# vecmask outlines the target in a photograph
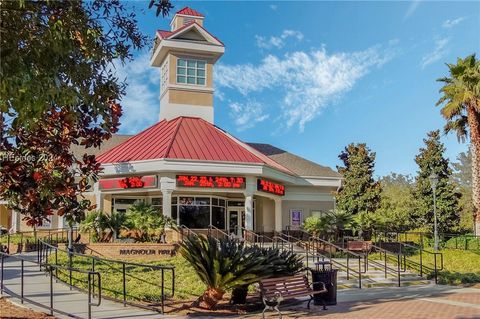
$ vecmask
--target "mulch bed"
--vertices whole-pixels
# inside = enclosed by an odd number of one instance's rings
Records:
[[[230,296],[226,294],[221,302],[219,302],[214,310],[208,310],[193,306],[196,299],[185,300],[167,301],[165,308],[165,314],[184,315],[188,315],[192,317],[213,315],[217,316],[242,315],[261,311],[264,307],[262,302],[257,294],[248,296],[246,304],[242,305],[236,305],[230,304]]]
[[[2,297],[0,300],[0,318],[3,319],[55,319],[55,317],[39,312],[34,311],[28,308],[15,305],[6,299]]]

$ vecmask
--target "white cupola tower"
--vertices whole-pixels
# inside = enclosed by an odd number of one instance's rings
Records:
[[[155,45],[151,61],[152,66],[159,67],[161,71],[160,96],[160,120],[170,120],[180,116],[199,117],[211,123],[214,121],[213,98],[213,68],[215,63],[224,53],[224,44],[211,34],[203,27],[204,21],[204,15],[190,8],[186,7],[177,12],[170,23],[171,27],[170,31],[161,30],[157,31]]]

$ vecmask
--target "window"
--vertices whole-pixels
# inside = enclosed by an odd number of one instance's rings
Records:
[[[151,201],[151,205],[155,208],[160,212],[162,212],[162,199],[161,197],[159,198],[152,198]]]
[[[178,220],[178,225],[184,225],[190,228],[207,228],[212,225],[220,229],[225,229],[226,225],[226,200],[217,197],[195,196],[172,196],[172,218]]]
[[[183,21],[183,25],[185,25],[190,23],[194,21],[196,19],[192,17],[184,17]]]
[[[184,84],[205,85],[206,81],[206,63],[205,61],[190,59],[177,59],[177,83]]]

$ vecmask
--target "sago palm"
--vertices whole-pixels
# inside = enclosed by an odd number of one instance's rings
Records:
[[[476,233],[480,235],[480,62],[473,54],[464,59],[458,58],[456,64],[447,64],[450,75],[437,80],[443,82],[444,86],[440,90],[442,96],[436,104],[442,106],[441,113],[447,121],[445,128],[445,132],[455,131],[459,140],[464,141],[469,137],[472,156],[472,194],[474,210],[473,214],[476,221]]]
[[[258,280],[256,273],[261,271],[262,264],[260,260],[249,259],[247,253],[247,249],[243,244],[239,244],[229,238],[218,240],[210,236],[206,237],[193,235],[188,235],[181,245],[180,253],[192,266],[195,270],[203,283],[208,287],[198,301],[199,306],[203,308],[210,309],[214,308],[218,302],[222,299],[227,289],[239,286],[247,285]]]
[[[210,236],[205,237],[189,234],[181,245],[180,253],[191,265],[207,288],[203,294],[198,300],[198,305],[203,308],[210,309],[214,308],[228,289],[245,286],[258,281],[263,278],[277,276],[293,275],[303,267],[302,258],[291,252],[282,252],[277,249],[262,249],[256,246],[248,247],[230,238],[225,238],[218,240]]]

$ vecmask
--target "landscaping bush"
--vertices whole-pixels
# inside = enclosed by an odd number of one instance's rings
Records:
[[[120,213],[115,211],[109,214],[106,214],[100,211],[94,211],[88,214],[85,220],[80,223],[80,231],[90,233],[92,242],[108,242],[112,239],[117,240],[121,231],[125,230],[126,236],[140,242],[165,242],[165,229],[168,227],[173,229],[177,229],[176,223],[173,219],[166,217],[153,206],[151,204],[140,203],[130,206],[126,213]]]
[[[320,217],[313,216],[306,218],[303,225],[303,229],[308,232],[315,236],[321,237],[327,239],[334,239],[341,238],[344,234],[345,230],[352,230],[354,226],[353,223],[353,219],[352,215],[346,212],[339,210],[332,210],[327,212]]]

